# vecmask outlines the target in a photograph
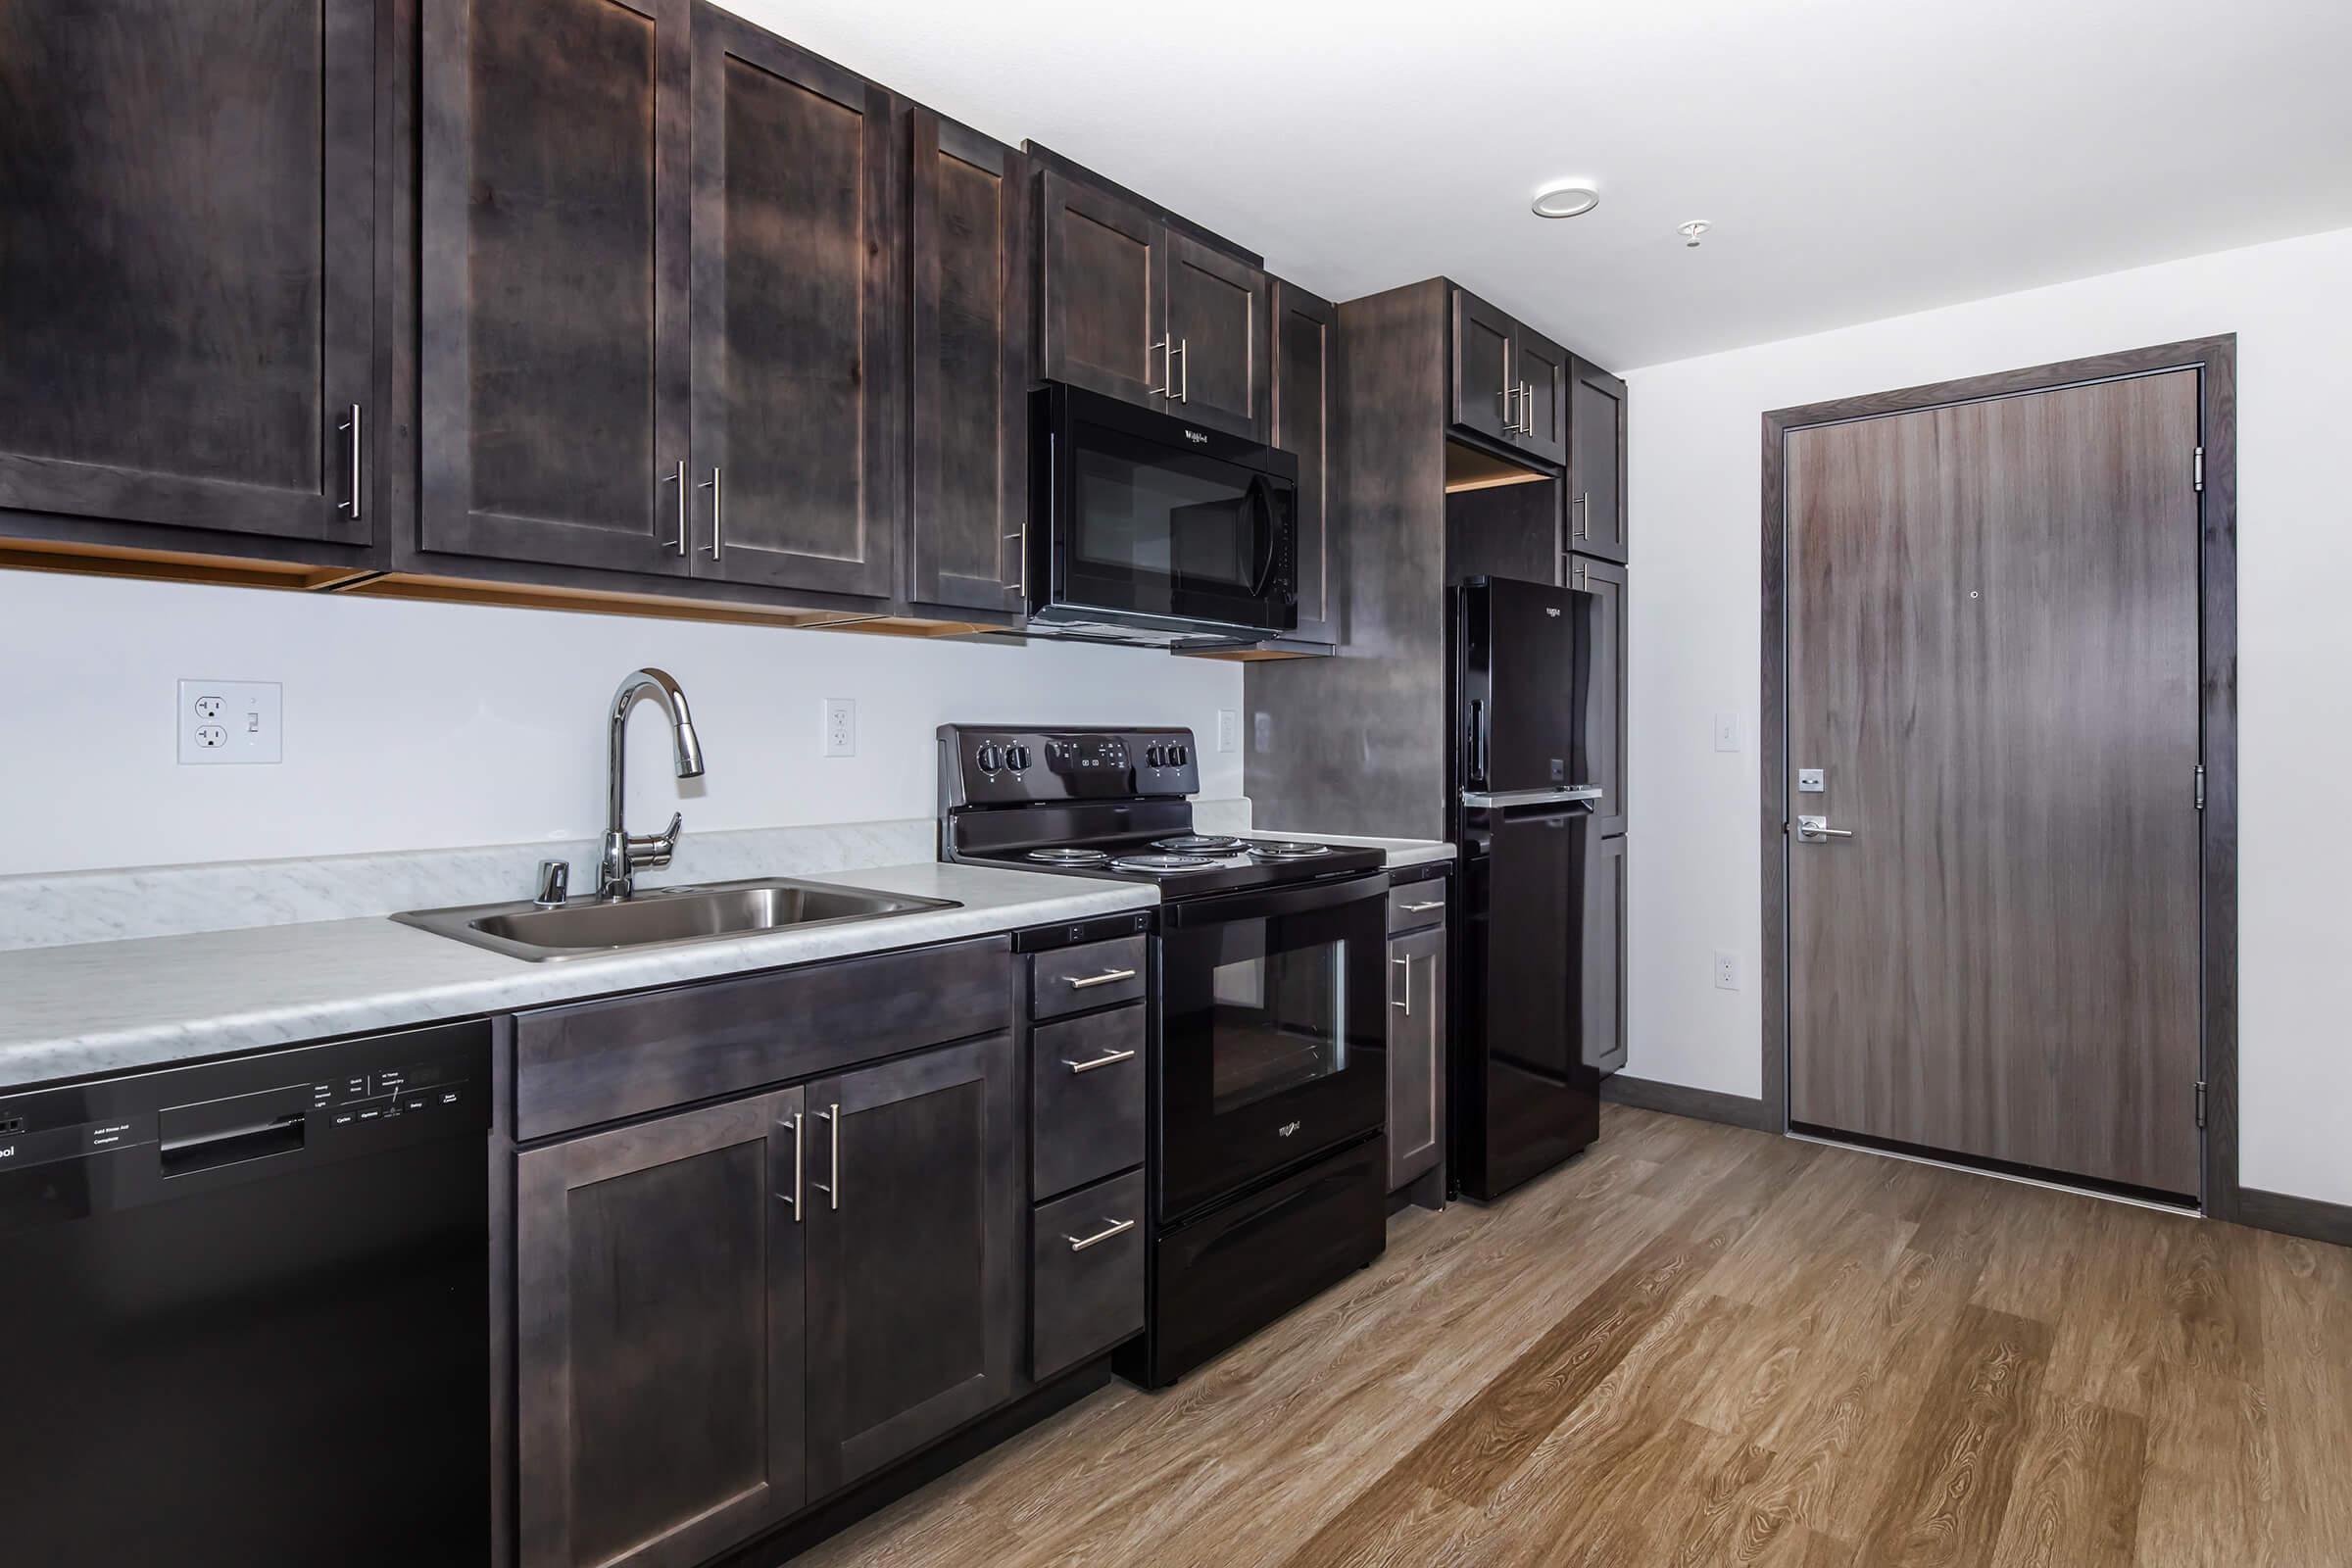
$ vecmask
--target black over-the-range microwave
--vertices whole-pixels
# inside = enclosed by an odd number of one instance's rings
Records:
[[[1297,627],[1297,458],[1272,447],[1188,421],[1180,413],[1141,408],[1066,383],[1047,383],[1032,392],[1030,506],[1026,578],[1030,634],[1172,647],[1241,646],[1288,633]]]

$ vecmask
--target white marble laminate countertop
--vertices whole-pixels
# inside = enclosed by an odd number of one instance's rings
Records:
[[[1389,838],[1348,833],[1323,833],[1258,826],[1250,829],[1252,836],[1262,838],[1286,838],[1314,842],[1338,843],[1380,849],[1386,852],[1386,866],[1396,868],[1456,859],[1456,846],[1444,841],[1401,838]]]
[[[539,962],[517,959],[375,916],[0,952],[0,1092],[53,1080],[127,1070],[377,1028],[395,1028],[859,954],[937,943],[1156,906],[1152,886],[927,862],[817,875],[812,880],[958,902],[959,907],[667,948]]]

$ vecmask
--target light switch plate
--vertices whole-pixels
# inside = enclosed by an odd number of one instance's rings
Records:
[[[1217,750],[1221,753],[1232,753],[1239,748],[1239,710],[1220,709],[1217,712]]]
[[[178,763],[191,765],[275,764],[282,760],[282,690],[281,683],[184,679],[177,682],[175,728]]]
[[[1717,712],[1714,718],[1714,750],[1723,753],[1737,753],[1740,748],[1739,719],[1736,711]]]

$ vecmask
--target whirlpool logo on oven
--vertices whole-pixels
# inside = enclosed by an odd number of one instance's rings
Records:
[[[1302,1122],[1294,1120],[1279,1127],[1277,1131],[1279,1136],[1287,1139],[1295,1135],[1300,1130]]]

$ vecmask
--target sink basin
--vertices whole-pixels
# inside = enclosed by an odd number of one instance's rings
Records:
[[[879,918],[958,906],[956,902],[788,879],[760,879],[704,886],[646,889],[625,901],[577,900],[550,908],[523,902],[396,913],[395,920],[453,939],[532,961],[546,961]]]

